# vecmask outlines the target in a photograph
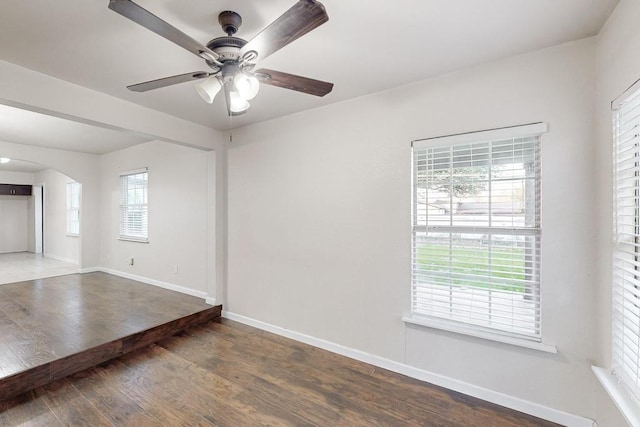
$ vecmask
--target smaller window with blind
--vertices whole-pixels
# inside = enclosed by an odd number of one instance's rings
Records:
[[[67,234],[71,236],[79,236],[80,232],[80,193],[81,185],[76,182],[67,183]]]
[[[546,131],[546,123],[528,125],[413,141],[412,250],[412,283],[411,318],[425,325],[460,331],[473,330],[489,336],[503,336],[541,342],[540,253],[540,134]]]
[[[146,168],[142,170],[129,172],[120,175],[120,239],[125,240],[143,242],[148,242],[148,172]]]
[[[613,113],[614,146],[613,150],[614,160],[613,176],[614,190],[614,247],[612,265],[613,281],[612,285],[613,321],[612,372],[636,399],[640,401],[640,82],[635,84],[618,99],[612,103]]]

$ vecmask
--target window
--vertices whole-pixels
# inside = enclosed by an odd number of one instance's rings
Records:
[[[540,182],[539,142],[540,134],[546,131],[546,124],[537,124],[413,141],[412,252],[412,282],[411,319],[423,319],[424,324],[463,331],[474,330],[486,335],[541,341],[540,302]]]
[[[636,398],[640,399],[640,137],[640,84],[636,84],[612,104],[613,110],[614,148],[614,236],[613,267],[613,322],[612,371],[617,377]]]
[[[80,230],[80,184],[76,182],[67,183],[67,234],[73,236],[79,236]]]
[[[148,173],[146,167],[144,170],[125,173],[120,176],[120,239],[125,240],[140,241],[144,242],[148,241],[148,193],[147,189],[148,183]]]

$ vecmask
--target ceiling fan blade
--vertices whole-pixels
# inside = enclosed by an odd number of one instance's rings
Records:
[[[155,89],[204,78],[208,77],[210,74],[207,72],[193,72],[184,74],[172,76],[127,86],[129,90],[137,92],[144,92]]]
[[[287,11],[258,34],[243,47],[240,52],[241,56],[250,51],[254,51],[258,53],[258,59],[262,60],[278,50],[326,22],[329,19],[323,4],[315,0],[299,0],[296,4]]]
[[[181,31],[151,13],[137,4],[130,0],[110,0],[108,7],[112,10],[146,28],[202,58],[208,60],[217,60],[220,56]]]
[[[260,69],[255,72],[255,76],[259,79],[261,83],[267,84],[322,97],[331,92],[333,87],[333,83],[326,82],[291,74],[267,69]]]

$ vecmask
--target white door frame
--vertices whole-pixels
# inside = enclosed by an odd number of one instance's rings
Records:
[[[44,219],[44,184],[36,184],[32,186],[32,193],[34,204],[34,253],[39,254],[44,254],[44,226],[45,228]]]

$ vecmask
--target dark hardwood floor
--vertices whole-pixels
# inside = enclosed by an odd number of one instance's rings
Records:
[[[17,425],[52,426],[56,425],[117,426],[243,426],[266,425],[321,426],[550,426],[554,424],[409,378],[313,347],[221,318],[187,329],[174,336],[39,388],[0,404],[0,425]]]
[[[220,316],[221,306],[213,307],[206,304],[201,299],[130,280],[102,273],[78,274],[0,285],[0,400],[11,397],[150,344],[186,328]]]

